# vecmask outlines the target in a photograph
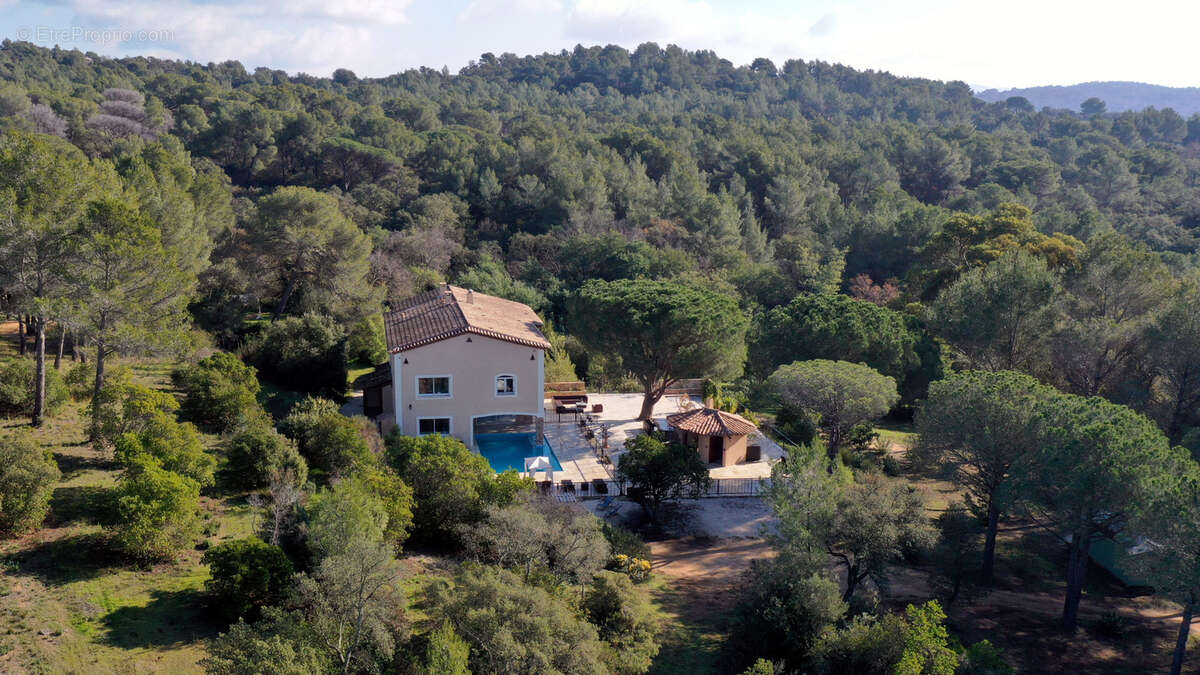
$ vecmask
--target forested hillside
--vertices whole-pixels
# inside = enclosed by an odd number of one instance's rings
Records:
[[[1116,113],[1131,111],[1141,111],[1147,108],[1170,108],[1183,115],[1190,115],[1200,112],[1200,87],[1170,87],[1137,82],[1115,82],[1090,82],[1071,85],[1054,85],[1002,90],[992,89],[981,91],[976,94],[982,100],[990,102],[1001,102],[1013,97],[1023,97],[1038,108],[1047,107],[1065,110],[1079,110],[1082,102],[1095,98],[1104,102],[1108,111]]]
[[[1187,120],[1168,110],[1091,116],[1033,110],[1019,102],[984,104],[963,84],[910,79],[822,63],[756,61],[738,68],[714,54],[646,44],[633,51],[595,47],[531,57],[485,55],[458,75],[422,68],[379,79],[360,79],[344,69],[325,79],[227,63],[203,65],[142,58],[115,59],[6,41],[0,53],[3,125],[63,135],[91,157],[110,157],[125,175],[135,161],[193,166],[191,209],[212,250],[211,261],[188,262],[200,278],[190,306],[195,319],[230,348],[242,341],[248,311],[330,317],[347,330],[386,304],[444,279],[527,302],[566,329],[566,297],[588,279],[703,277],[736,289],[746,311],[761,315],[803,293],[844,292],[903,310],[928,322],[965,363],[1020,368],[1081,394],[1104,393],[1157,415],[1179,440],[1196,413],[1159,385],[1162,370],[1147,360],[1152,325],[1196,265],[1200,229],[1200,115]],[[970,312],[984,302],[1002,305],[1017,300],[968,286],[1016,283],[990,278],[1004,273],[1047,285],[1036,307],[992,309],[1019,313],[1004,355],[992,354],[1001,328],[980,326]],[[603,378],[611,366],[573,346],[578,374]],[[1030,257],[1009,271],[982,267],[1011,249],[1024,249]],[[1115,309],[1103,289],[1120,282],[1129,306]],[[198,240],[186,255],[203,259],[209,248]],[[956,291],[941,292],[966,272]]]
[[[1085,579],[1094,544],[1142,533],[1166,544],[1139,560],[1163,596],[1181,604],[1175,672],[1184,658],[1197,580],[1200,401],[1200,114],[1038,110],[1022,97],[986,104],[965,86],[811,62],[733,64],[710,52],[656,46],[587,48],[529,57],[485,54],[458,74],[422,68],[372,80],[341,69],[330,78],[138,57],[119,59],[5,41],[0,47],[0,318],[5,318],[0,414],[13,421],[0,434],[0,555],[18,575],[11,619],[73,628],[16,641],[9,661],[37,670],[113,670],[138,649],[185,647],[156,666],[241,674],[275,663],[280,672],[468,672],[687,672],[692,657],[721,672],[872,672],[861,664],[926,672],[1010,672],[988,634],[1038,668],[1047,656],[1112,669],[1114,650],[1076,641],[1077,625],[1121,634],[1124,617],[1097,619],[1099,588]],[[443,281],[522,302],[546,319],[546,382],[585,380],[587,391],[643,391],[637,426],[680,378],[702,378],[710,405],[748,415],[786,447],[762,493],[781,534],[770,542],[778,557],[753,566],[731,602],[711,600],[704,649],[690,609],[659,616],[679,598],[633,585],[653,582],[645,545],[633,534],[569,505],[537,497],[531,477],[501,471],[453,437],[387,435],[342,407],[355,376],[386,360],[381,312]],[[694,449],[651,433],[630,437],[609,476],[643,510],[643,530],[660,537],[659,508],[708,489],[710,470]],[[1063,597],[1060,642],[1041,642],[1047,622],[1010,597],[1008,624],[988,616],[952,645],[939,604],[986,591],[998,580],[1012,592]],[[922,582],[888,598],[889,577],[917,566]],[[1156,636],[1119,656],[1131,662],[1165,650]]]

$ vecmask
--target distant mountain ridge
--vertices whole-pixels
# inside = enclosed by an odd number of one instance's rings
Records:
[[[977,97],[987,102],[1000,102],[1015,96],[1021,96],[1027,99],[1037,108],[1047,107],[1077,111],[1084,100],[1095,97],[1105,101],[1108,112],[1139,111],[1152,106],[1159,109],[1171,108],[1184,117],[1200,112],[1200,87],[1172,87],[1135,82],[1106,81],[1102,82],[1091,82],[1062,86],[1044,86],[1003,90],[989,89],[975,93]]]

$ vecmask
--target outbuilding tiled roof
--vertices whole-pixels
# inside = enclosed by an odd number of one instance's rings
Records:
[[[540,330],[543,324],[531,308],[523,304],[445,284],[438,288],[409,298],[384,316],[385,331],[389,352],[396,353],[467,333],[471,333],[541,349],[549,349],[550,345]]]
[[[731,413],[710,408],[698,408],[670,415],[665,418],[671,427],[705,436],[720,436],[724,437],[746,435],[756,431],[756,425],[741,416]]]

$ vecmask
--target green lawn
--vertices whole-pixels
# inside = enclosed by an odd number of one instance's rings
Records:
[[[895,448],[907,448],[911,446],[916,436],[912,424],[881,423],[874,426],[874,430],[880,435],[880,440],[889,444]]]
[[[720,672],[722,650],[725,642],[724,617],[709,617],[703,621],[699,621],[691,616],[685,597],[661,576],[655,575],[641,587],[650,594],[651,600],[658,611],[661,630],[659,638],[661,648],[651,667],[650,673],[654,675],[694,675]]]
[[[86,417],[83,402],[70,402],[33,433],[36,439],[52,452],[63,475],[52,496],[52,513],[43,530],[0,544],[0,672],[177,673],[198,672],[205,644],[222,626],[212,621],[204,607],[202,590],[208,574],[199,550],[186,551],[176,562],[146,569],[134,567],[110,553],[98,520],[108,492],[120,474],[108,451],[94,450],[86,441]],[[203,498],[207,544],[251,534],[256,520],[243,494]],[[139,383],[169,390],[170,362],[138,361],[127,363]],[[28,428],[25,419],[0,419],[0,435]],[[215,449],[217,438],[206,434],[205,442]],[[5,354],[15,352],[15,345],[5,344]]]

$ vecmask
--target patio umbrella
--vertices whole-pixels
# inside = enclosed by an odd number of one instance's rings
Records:
[[[539,471],[546,471],[548,481],[553,482],[553,471],[551,462],[549,456],[537,456],[535,457],[526,457],[524,460],[526,475],[530,477],[535,473]]]

